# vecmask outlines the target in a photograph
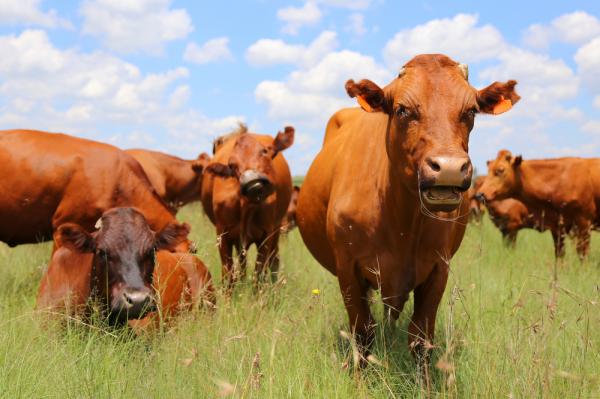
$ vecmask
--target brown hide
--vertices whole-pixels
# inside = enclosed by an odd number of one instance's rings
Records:
[[[128,154],[110,145],[61,134],[24,130],[0,131],[0,167],[3,173],[3,182],[0,186],[0,240],[12,246],[25,243],[34,243],[51,239],[53,230],[63,223],[70,222],[77,223],[89,231],[93,230],[96,222],[105,210],[119,206],[134,206],[142,212],[154,231],[158,231],[168,224],[176,221],[169,208],[156,193],[138,162]]]
[[[185,160],[162,152],[139,149],[131,149],[125,151],[131,155],[140,163],[153,186],[156,190],[159,196],[172,208],[177,209],[191,202],[200,200],[200,192],[202,184],[203,169],[210,161],[210,157],[205,153],[201,154],[197,159],[191,160]]]

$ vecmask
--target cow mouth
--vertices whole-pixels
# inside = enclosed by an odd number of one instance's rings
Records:
[[[443,210],[447,211],[455,209],[461,203],[462,197],[462,191],[459,187],[453,186],[434,186],[429,188],[424,189],[421,194],[422,200],[428,205],[438,208],[445,208]]]

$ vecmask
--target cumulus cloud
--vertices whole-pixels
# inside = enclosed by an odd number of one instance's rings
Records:
[[[579,72],[581,75],[587,89],[596,94],[600,94],[600,36],[578,49],[574,57],[578,67]],[[596,104],[599,102],[596,98]]]
[[[7,0],[0,0],[0,24],[7,25],[17,25],[40,26],[51,28],[61,27],[62,28],[72,28],[72,24],[67,20],[60,18],[55,10],[51,9],[46,11],[41,11],[41,0],[21,0],[17,1]]]
[[[332,31],[323,31],[309,46],[301,45],[288,44],[279,39],[260,39],[249,47],[246,52],[246,59],[248,63],[254,66],[264,66],[280,64],[292,64],[311,65],[321,58],[335,49],[338,45],[337,34]]]
[[[123,53],[140,52],[156,55],[163,53],[166,42],[185,38],[193,29],[191,18],[185,9],[170,9],[172,0],[130,0],[126,1],[116,0],[87,0],[81,5],[80,12],[83,17],[83,32],[100,39],[107,48]]]
[[[198,64],[205,64],[220,61],[233,60],[233,56],[229,48],[229,38],[225,37],[220,37],[209,40],[201,45],[194,43],[189,43],[186,48],[184,54],[184,60]]]
[[[548,24],[534,24],[528,27],[524,33],[523,38],[524,43],[528,46],[541,49],[545,48],[553,41],[555,41],[577,45],[585,43],[595,37],[600,35],[600,20],[594,16],[582,11],[576,11],[576,12],[565,14],[555,19]]]
[[[304,125],[308,124],[312,127],[323,126],[329,116],[339,108],[353,104],[344,91],[344,83],[350,78],[368,78],[381,84],[386,83],[392,76],[386,69],[376,63],[373,58],[353,51],[344,50],[339,52],[333,52],[324,57],[321,61],[309,67],[302,68],[291,73],[285,81],[263,81],[256,87],[255,94],[258,101],[267,105],[269,116],[274,119],[291,120]]]
[[[36,30],[27,30],[18,35],[0,36],[0,52],[4,55],[0,59],[0,98],[5,100],[0,106],[0,124],[8,128],[32,128],[54,131],[63,131],[103,140],[109,140],[120,145],[129,145],[132,138],[143,139],[144,135],[130,135],[134,132],[165,134],[178,139],[173,141],[180,146],[179,153],[191,155],[192,150],[202,144],[208,149],[210,138],[235,126],[233,120],[244,119],[239,116],[229,116],[218,119],[213,119],[187,107],[186,102],[190,94],[189,86],[182,84],[175,85],[188,77],[190,72],[185,68],[179,67],[156,73],[144,73],[136,66],[103,51],[83,52],[73,49],[59,49],[53,45],[44,31]],[[101,130],[108,126],[109,136]],[[137,146],[150,144],[139,142]]]
[[[292,6],[283,8],[277,11],[277,18],[285,24],[282,29],[283,33],[294,35],[298,34],[300,28],[304,26],[316,25],[322,18],[322,12],[314,1],[309,0],[301,7],[296,7]]]
[[[399,31],[385,46],[383,52],[384,59],[390,67],[397,68],[403,64],[415,55],[423,53],[444,53],[459,62],[468,63],[480,61],[493,58],[503,51],[505,44],[501,34],[496,28],[490,25],[477,26],[478,15],[459,14],[452,18],[435,19],[413,28]]]

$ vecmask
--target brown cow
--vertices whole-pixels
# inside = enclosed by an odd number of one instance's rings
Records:
[[[245,272],[247,249],[253,244],[257,244],[258,252],[255,271],[256,282],[264,278],[264,270],[268,265],[273,273],[277,272],[279,264],[278,245],[281,223],[290,202],[292,190],[291,175],[286,161],[281,152],[293,144],[294,129],[287,126],[283,132],[279,132],[276,137],[247,133],[236,135],[223,143],[206,169],[202,189],[202,203],[205,212],[216,227],[220,254],[222,263],[222,279],[230,289],[238,278],[233,269],[233,247],[237,250],[242,277]]]
[[[300,190],[300,186],[294,185],[290,202],[285,216],[282,222],[281,229],[283,233],[288,233],[296,227],[296,217],[297,203]]]
[[[26,243],[33,243],[52,239],[52,233],[60,225],[70,222],[79,224],[88,231],[93,231],[95,223],[105,210],[119,206],[136,206],[144,215],[153,230],[157,232],[176,220],[172,212],[156,193],[139,163],[131,156],[113,146],[67,135],[25,130],[0,131],[0,168],[3,174],[3,181],[0,187],[0,240],[11,246]]]
[[[513,156],[509,150],[500,150],[495,160],[488,162],[488,176],[479,190],[478,195],[482,200],[493,201],[511,197],[523,202],[528,209],[538,212],[555,221],[552,230],[557,258],[564,254],[564,237],[571,230],[577,241],[576,248],[580,259],[584,259],[588,254],[591,230],[600,224],[600,174],[596,171],[600,170],[600,159],[565,158],[523,161],[521,156]]]
[[[350,97],[357,97],[364,110],[347,120],[334,135],[325,134],[329,137],[308,171],[298,201],[297,222],[304,241],[311,252],[320,263],[338,278],[351,326],[359,344],[367,353],[372,341],[374,320],[369,309],[368,294],[369,289],[380,289],[388,318],[397,319],[410,293],[414,290],[414,312],[409,327],[409,346],[426,355],[425,344],[433,338],[436,312],[447,281],[449,261],[460,245],[467,221],[468,205],[464,192],[470,185],[472,169],[467,152],[469,135],[477,113],[497,114],[507,110],[520,99],[513,89],[517,82],[495,83],[479,91],[468,84],[466,66],[460,65],[443,55],[419,55],[406,64],[396,79],[382,89],[369,80],[346,82],[346,88]]]
[[[483,182],[485,176],[479,176],[474,179],[473,185],[469,188],[467,192],[467,196],[469,203],[469,220],[476,223],[480,223],[482,219],[483,214],[485,207],[482,202],[477,199],[476,194],[479,188]]]
[[[490,218],[496,227],[501,231],[505,245],[513,248],[516,244],[516,239],[519,230],[525,228],[536,228],[536,221],[534,217],[523,203],[517,200],[508,197],[507,199],[486,203]]]
[[[211,298],[212,290],[209,273],[204,265],[192,255],[184,253],[171,253],[187,236],[190,227],[186,224],[170,224],[158,233],[153,232],[141,212],[133,208],[114,208],[105,212],[99,222],[99,230],[89,233],[79,225],[71,223],[61,225],[55,233],[56,247],[47,271],[42,279],[37,299],[37,309],[56,310],[66,308],[69,313],[89,312],[89,305],[99,304],[112,324],[121,324],[128,320],[144,318],[155,306],[155,297],[158,293],[160,307],[159,313],[166,317],[172,315],[183,305],[196,303],[205,297]]]
[[[178,157],[160,152],[140,149],[125,150],[136,159],[142,166],[150,181],[160,197],[175,210],[191,202],[200,200],[200,193],[202,182],[203,171],[210,161],[209,155],[205,153],[200,154],[196,160],[185,160]]]
[[[238,123],[238,128],[231,132],[224,135],[220,136],[213,140],[213,145],[212,154],[215,155],[216,153],[226,141],[239,135],[248,133],[248,128],[246,124],[242,123]]]

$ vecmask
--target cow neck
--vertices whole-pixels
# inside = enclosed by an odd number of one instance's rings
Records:
[[[174,158],[170,160],[170,167],[164,168],[163,172],[166,177],[166,197],[172,201],[178,201],[185,200],[189,201],[188,197],[199,197],[199,176],[192,168],[193,161]]]
[[[547,184],[551,176],[559,176],[562,168],[558,163],[548,160],[532,160],[530,161],[522,161],[515,174],[517,186],[515,192],[514,197],[522,202],[527,206],[536,205],[541,205],[548,208],[553,198],[553,189]]]

